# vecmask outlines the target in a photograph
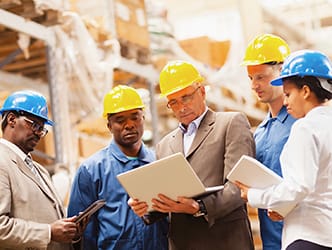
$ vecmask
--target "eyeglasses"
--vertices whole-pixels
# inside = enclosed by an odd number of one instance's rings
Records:
[[[200,89],[200,86],[198,87],[190,94],[185,95],[180,97],[180,101],[179,101],[175,99],[170,100],[167,104],[167,107],[170,108],[174,109],[179,107],[179,103],[181,102],[181,104],[188,104],[193,100],[194,96],[198,89]]]
[[[47,136],[45,135],[49,132],[48,131],[44,126],[45,125],[41,125],[36,122],[31,120],[24,116],[21,117],[28,123],[30,127],[33,132],[39,134],[41,138],[42,137]]]

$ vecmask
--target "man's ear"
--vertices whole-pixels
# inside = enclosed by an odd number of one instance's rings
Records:
[[[15,126],[17,116],[13,113],[11,112],[10,112],[7,114],[5,119],[6,119],[8,124],[10,127],[14,127],[14,124]]]
[[[110,121],[108,119],[107,126],[110,131],[112,131],[112,126]]]

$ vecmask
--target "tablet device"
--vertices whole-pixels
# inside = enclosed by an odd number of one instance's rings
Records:
[[[277,185],[283,181],[282,177],[281,177],[254,158],[246,155],[243,155],[238,161],[230,172],[227,176],[228,180],[233,182],[238,181],[250,187],[260,189],[264,189],[274,185]],[[277,212],[284,217],[294,208],[294,204],[287,204],[274,207],[271,209]]]
[[[74,222],[77,223],[78,223],[87,217],[92,215],[93,214],[106,204],[106,201],[103,199],[101,199],[94,202],[87,208],[77,216]]]
[[[282,178],[270,169],[254,158],[243,154],[227,176],[227,179],[233,182],[238,181],[250,187],[257,188],[265,188],[274,185],[278,184],[282,182]]]

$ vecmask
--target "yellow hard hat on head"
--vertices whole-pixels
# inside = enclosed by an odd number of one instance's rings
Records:
[[[189,63],[184,61],[177,60],[175,61],[171,61],[165,65],[160,74],[159,81],[161,93],[162,96],[167,96],[178,91],[183,89],[189,86],[194,83],[202,82],[204,79],[193,65]]]
[[[240,65],[258,65],[267,63],[272,62],[284,62],[285,58],[290,54],[290,49],[287,43],[283,39],[278,36],[270,34],[264,34],[256,37],[251,41],[247,47],[243,61]]]
[[[144,104],[140,96],[137,91],[133,88],[128,86],[123,85],[119,85],[115,87],[109,92],[104,96],[104,107],[103,116],[107,118],[107,114],[112,114],[121,112],[140,108],[144,109]]]

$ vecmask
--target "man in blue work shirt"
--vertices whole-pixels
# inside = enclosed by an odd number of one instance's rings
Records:
[[[266,117],[255,131],[254,136],[256,147],[256,159],[282,177],[281,168],[279,158],[284,145],[288,139],[291,127],[295,120],[293,117],[288,114],[286,108],[283,104],[284,100],[283,90],[282,86],[273,86],[269,83],[275,78],[279,77],[284,60],[290,54],[290,50],[286,42],[280,37],[270,34],[264,34],[256,37],[251,41],[247,47],[242,64],[247,66],[247,72],[251,82],[251,88],[256,94],[259,101],[267,104],[269,111]],[[283,224],[282,221],[273,221],[269,218],[267,209],[258,209],[258,213],[260,224],[260,230],[263,246],[263,250],[281,250],[281,237]]]
[[[145,225],[142,219],[136,216],[127,204],[129,196],[117,180],[116,176],[121,173],[134,169],[155,160],[154,153],[144,145],[141,139],[143,134],[144,113],[143,112],[144,104],[136,90],[130,87],[121,85],[114,88],[104,96],[104,117],[107,118],[107,126],[113,136],[110,145],[96,153],[83,162],[77,171],[72,187],[70,200],[68,210],[68,215],[76,215],[98,199],[106,199],[106,205],[99,210],[96,214],[92,215],[80,243],[84,250],[92,250],[96,249],[109,250],[126,250],[130,249],[135,250],[164,250],[168,249],[167,237],[168,229],[168,223],[165,218],[152,225]]]

